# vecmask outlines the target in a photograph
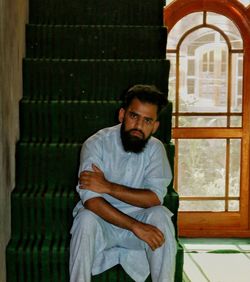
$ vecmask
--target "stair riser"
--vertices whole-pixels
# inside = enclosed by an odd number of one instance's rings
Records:
[[[146,0],[148,1],[136,0],[131,1],[125,0],[118,0],[114,1],[110,0],[76,0],[72,1],[64,0],[30,0],[29,18],[29,22],[32,23],[67,24],[108,25],[162,25],[163,21],[163,7],[166,1],[160,0]]]
[[[12,213],[13,217],[12,224],[12,233],[14,237],[27,237],[34,238],[38,237],[59,238],[64,234],[69,236],[69,232],[73,221],[72,212],[78,198],[76,196],[75,187],[66,187],[70,192],[65,191],[59,186],[57,190],[43,191],[31,190],[30,187],[25,190],[18,191],[18,187],[12,194]]]
[[[54,102],[32,101],[23,101],[20,105],[20,129],[21,127],[20,140],[27,142],[76,142],[81,143],[98,130],[102,128],[111,126],[119,122],[115,117],[120,106],[119,102],[108,103],[102,102],[77,102],[72,101],[64,102]]]
[[[28,25],[26,29],[26,56],[32,58],[58,58],[81,59],[164,59],[166,56],[166,46],[167,30],[162,27],[127,27],[79,26],[58,26],[36,25]]]
[[[7,266],[7,281],[16,282],[32,282],[37,281],[41,282],[56,281],[65,282],[69,281],[68,266],[69,251],[68,247],[69,243],[69,238],[62,238],[59,240],[37,238],[39,239],[27,238],[12,240],[7,249],[7,260],[11,262]]]
[[[20,242],[14,241],[9,245],[7,255],[7,260],[12,262],[7,265],[7,281],[16,282],[32,282],[36,281],[43,282],[53,281],[68,282],[69,280],[68,268],[69,262],[69,251],[68,247],[69,243],[69,239],[63,239],[55,242],[52,240],[41,240],[32,240],[25,242],[25,240],[21,240]],[[133,281],[120,266],[115,266],[107,272],[92,277],[91,282],[131,282]],[[180,272],[176,271],[175,276],[175,281],[182,281],[183,247],[178,243],[177,250],[176,261],[177,269],[182,271]],[[151,282],[150,275],[145,282]]]
[[[111,60],[103,61],[101,60],[93,61],[45,60],[31,60],[26,59],[24,62],[24,97],[29,99],[68,100],[118,100],[125,89],[134,84],[154,84],[160,88],[163,92],[168,93],[168,77],[170,65],[169,61],[163,60],[145,60],[147,61],[138,60],[126,61],[128,60],[116,61]]]
[[[79,199],[76,195],[75,187],[67,187],[70,192],[64,191],[33,191],[28,189],[19,191],[16,188],[12,196],[12,213],[13,217],[12,224],[12,238],[35,238],[39,237],[59,239],[63,234],[70,236],[69,235],[73,220],[72,213],[74,207]],[[172,212],[176,212],[179,200],[177,194],[175,195],[167,195],[165,201],[167,202],[171,202],[169,208],[173,207]],[[176,218],[172,218],[172,220],[176,220]],[[60,190],[59,186],[58,190]]]
[[[69,189],[69,191],[76,186],[78,179],[79,160],[81,144],[68,144],[24,143],[19,143],[17,146],[17,157],[18,161],[16,165],[16,178],[18,185],[19,191],[27,191],[25,190],[33,191],[34,187],[41,187],[38,189],[44,189],[45,186],[47,190],[55,190],[58,186],[65,190]],[[173,153],[174,153],[169,147],[169,156],[172,166]]]
[[[18,143],[17,148],[16,180],[20,189],[25,189],[31,185],[35,186],[62,187],[67,187],[70,189],[76,185],[79,163],[79,159],[81,144],[58,144],[36,143]]]
[[[52,101],[54,102],[35,101],[23,100],[20,105],[20,140],[24,142],[73,142],[82,143],[89,137],[100,129],[111,126],[118,123],[118,113],[121,103],[119,102],[80,102],[68,101],[60,102]],[[160,126],[155,136],[166,143],[170,143],[171,136],[172,104],[163,112],[160,118]]]

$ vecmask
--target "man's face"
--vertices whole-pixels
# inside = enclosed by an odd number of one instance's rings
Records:
[[[136,98],[134,98],[129,106],[126,110],[122,108],[119,113],[119,120],[122,124],[121,129],[121,135],[122,141],[125,151],[128,151],[138,153],[142,151],[146,145],[151,135],[158,129],[159,123],[157,120],[157,106],[149,103],[144,103],[140,101]]]

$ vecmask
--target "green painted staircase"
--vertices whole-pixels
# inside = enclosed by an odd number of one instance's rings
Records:
[[[117,123],[116,116],[122,93],[131,85],[140,83],[155,84],[164,92],[168,93],[168,84],[169,62],[165,58],[167,31],[162,25],[163,10],[164,1],[160,0],[74,0],[70,1],[60,0],[29,0],[29,23],[26,28],[26,56],[23,61],[23,98],[20,102],[20,139],[16,147],[16,186],[11,196],[12,206],[12,230],[11,239],[6,250],[8,282],[63,282],[69,281],[68,269],[69,247],[69,231],[72,224],[72,210],[79,197],[75,191],[81,145],[87,137],[100,129]],[[161,126],[155,135],[165,143],[173,169],[174,147],[171,143],[171,126],[172,104],[170,104],[161,117]],[[116,266],[103,274],[93,277],[93,281],[119,282],[132,281],[120,267]],[[172,182],[168,188],[168,194],[165,199],[165,204],[175,213],[173,219],[177,233],[178,194],[174,191]],[[176,282],[182,282],[183,250],[176,234],[178,248],[176,274]]]

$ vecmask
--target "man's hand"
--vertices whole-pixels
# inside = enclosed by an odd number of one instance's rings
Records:
[[[80,189],[87,189],[101,194],[104,193],[108,193],[110,184],[106,179],[103,172],[95,165],[93,163],[92,166],[93,171],[84,171],[80,173],[79,182],[80,185],[79,186]]]
[[[163,245],[165,241],[164,234],[156,227],[152,225],[143,223],[142,222],[138,222],[136,223],[135,223],[132,229],[132,232],[140,239],[147,243],[149,246],[153,251]]]

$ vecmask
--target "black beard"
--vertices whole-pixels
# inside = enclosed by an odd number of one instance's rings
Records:
[[[120,134],[124,150],[127,152],[139,153],[143,151],[150,137],[150,135],[148,138],[144,139],[145,138],[141,139],[139,137],[131,135],[130,132],[135,130],[137,129],[133,129],[126,131],[125,132],[125,128],[124,121],[121,126]],[[143,132],[142,132],[139,130],[143,135],[144,136]]]

